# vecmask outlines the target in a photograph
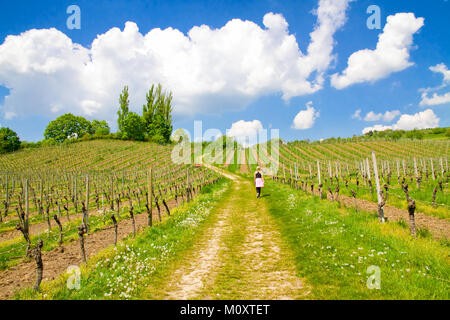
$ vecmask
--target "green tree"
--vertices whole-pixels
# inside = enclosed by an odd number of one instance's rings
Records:
[[[156,86],[153,84],[146,96],[146,103],[143,107],[143,118],[145,122],[147,132],[154,142],[165,143],[169,142],[173,131],[172,114],[173,109],[172,106],[173,94],[170,92],[163,92],[161,83]]]
[[[119,102],[118,121],[118,125],[119,131],[123,131],[123,123],[129,112],[129,90],[127,85],[123,89],[121,94],[119,98]]]
[[[80,138],[86,134],[91,134],[93,129],[92,130],[92,125],[89,121],[82,117],[74,115],[70,113],[59,117],[55,120],[50,122],[45,130],[44,135],[45,139],[49,139],[53,138],[56,142],[62,142],[72,135],[75,134]]]
[[[441,134],[445,133],[445,129],[443,128],[435,128],[431,130],[433,134]]]
[[[97,120],[93,120],[91,124],[92,124],[92,130],[94,135],[101,136],[108,135],[110,132],[110,128],[108,124],[105,120],[101,121]]]
[[[402,133],[401,132],[396,130],[396,131],[393,132],[391,136],[391,138],[395,141],[399,140],[402,136]]]
[[[0,154],[11,152],[15,151],[19,149],[21,145],[20,139],[17,134],[17,133],[10,129],[5,127],[1,127],[3,128],[0,128]]]
[[[122,123],[121,137],[125,140],[130,140],[143,141],[145,137],[145,132],[146,128],[145,123],[142,117],[140,117],[137,113],[133,112],[128,112],[126,116],[123,118]]]
[[[447,138],[448,136],[450,139],[450,128],[448,129],[447,129],[445,134]]]

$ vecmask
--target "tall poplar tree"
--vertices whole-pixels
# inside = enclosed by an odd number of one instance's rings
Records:
[[[128,114],[129,112],[129,97],[128,86],[125,86],[119,98],[119,105],[120,105],[118,113],[118,126],[120,131],[122,132],[123,130],[123,124],[124,120]]]

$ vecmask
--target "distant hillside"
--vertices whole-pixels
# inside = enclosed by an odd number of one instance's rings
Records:
[[[381,139],[394,141],[403,140],[443,140],[450,139],[450,127],[443,127],[441,128],[414,130],[407,131],[403,130],[396,130],[374,131],[369,132],[364,135],[358,136],[354,136],[350,138],[337,138],[333,137],[315,142],[333,142],[348,141],[373,140],[377,140]]]
[[[116,140],[106,140],[102,139],[66,144],[62,144],[51,146],[43,146],[35,148],[26,148],[13,153],[0,156],[0,171],[47,171],[51,170],[78,171],[105,170],[148,169],[149,166],[158,167],[162,167],[171,162],[171,154],[172,146],[163,146],[147,142],[139,142]]]

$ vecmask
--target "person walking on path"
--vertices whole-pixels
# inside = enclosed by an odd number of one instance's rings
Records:
[[[260,167],[257,167],[257,170],[254,175],[255,182],[257,194],[257,198],[260,199],[261,197],[261,191],[264,186],[264,180],[262,172]]]

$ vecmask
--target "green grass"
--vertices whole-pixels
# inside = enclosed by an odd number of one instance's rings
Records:
[[[420,234],[417,240],[410,236],[407,226],[396,223],[379,224],[375,215],[364,212],[357,213],[352,209],[339,208],[338,204],[306,195],[301,191],[293,190],[287,186],[268,181],[264,192],[270,195],[269,210],[278,223],[284,237],[294,252],[298,274],[305,278],[312,288],[312,297],[318,299],[449,299],[449,287],[450,271],[448,259],[449,246],[447,242],[438,242],[429,238],[426,234]],[[366,284],[368,277],[367,268],[373,265],[381,268],[381,289],[368,289]]]
[[[445,182],[443,185],[443,191],[438,190],[436,197],[436,206],[434,207],[432,203],[433,188],[438,186],[437,180],[433,182],[430,176],[429,182],[423,182],[419,191],[418,189],[415,180],[412,183],[410,179],[405,180],[409,187],[409,194],[416,202],[416,212],[424,213],[426,215],[433,216],[442,219],[450,219],[450,199],[449,190]],[[351,190],[356,191],[358,199],[367,200],[373,202],[377,202],[376,189],[375,182],[373,182],[373,192],[371,192],[369,186],[364,184],[364,180],[360,178],[359,189],[356,185],[356,179],[353,175],[348,181],[348,188],[345,187],[345,179],[339,178],[340,194],[351,197]],[[401,209],[407,209],[407,204],[404,193],[401,186],[397,182],[397,177],[391,179],[389,187],[389,198],[386,204]],[[335,178],[332,185],[327,177],[327,182],[323,181],[323,190],[328,192],[328,186],[334,191],[337,186]],[[308,176],[303,175],[299,180],[307,179],[309,184],[311,183]],[[318,186],[318,182],[314,181],[316,190]],[[382,180],[380,183],[382,185],[386,182]]]
[[[436,207],[433,207],[432,202],[432,196],[434,187],[437,186],[430,183],[422,184],[421,188],[419,191],[414,181],[412,184],[410,180],[407,182],[409,186],[409,194],[416,202],[416,210],[427,215],[436,217],[442,219],[450,219],[450,197],[447,189],[444,182],[444,191],[442,192],[438,189],[436,197]],[[377,202],[376,189],[375,184],[373,184],[373,193],[371,193],[369,187],[364,185],[364,181],[360,181],[360,186],[358,190],[355,182],[349,182],[348,189],[345,188],[345,184],[341,178],[340,181],[340,193],[347,196],[351,196],[351,190],[357,191],[357,198]],[[407,205],[404,193],[400,185],[397,184],[396,178],[391,180],[391,184],[389,188],[389,196],[387,204],[401,209],[407,209]],[[331,186],[333,191],[336,185],[330,185],[328,180],[328,183],[324,184],[324,189],[327,190],[328,186]]]
[[[216,185],[203,188],[201,195],[190,203],[173,210],[172,216],[161,224],[151,228],[147,228],[137,235],[135,239],[128,238],[120,242],[117,248],[111,247],[105,249],[89,261],[87,265],[82,266],[81,285],[80,290],[71,290],[67,288],[66,283],[68,275],[64,274],[54,281],[42,284],[42,293],[36,294],[29,288],[16,293],[16,299],[52,299],[63,300],[68,299],[72,300],[101,299],[139,299],[151,282],[160,279],[164,276],[167,266],[192,245],[199,227],[207,220],[212,209],[223,197],[231,182],[221,179]]]
[[[234,150],[234,154],[232,159],[230,160],[232,161],[227,168],[230,172],[235,173],[239,172],[239,169],[240,165],[238,163],[238,150],[235,146]]]

